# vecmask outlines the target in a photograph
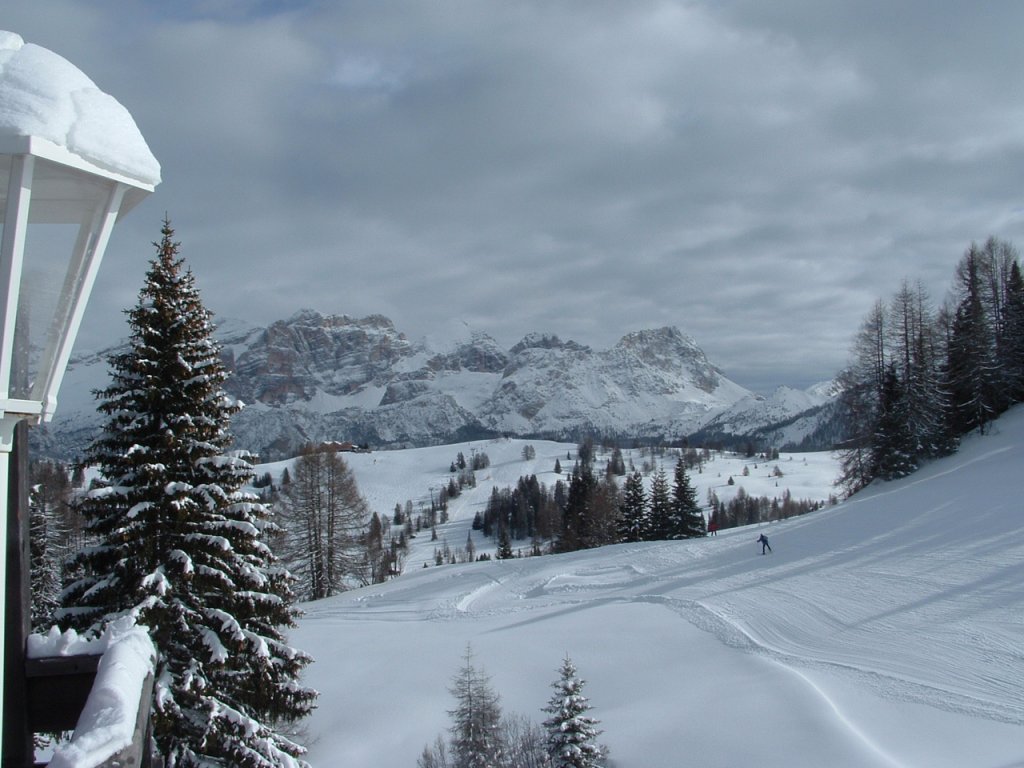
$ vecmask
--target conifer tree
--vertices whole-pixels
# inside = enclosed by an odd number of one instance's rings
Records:
[[[282,554],[299,585],[301,599],[315,600],[339,593],[347,588],[346,580],[361,580],[366,562],[366,541],[363,535],[370,516],[368,504],[359,492],[354,475],[338,452],[317,446],[307,446],[294,463],[294,478],[280,499],[278,514],[287,532]]]
[[[450,692],[456,701],[456,708],[448,712],[452,719],[450,746],[452,768],[492,768],[503,764],[506,750],[503,736],[500,697],[492,688],[489,677],[475,666],[472,649],[467,645],[463,666],[453,680]]]
[[[365,539],[365,548],[370,583],[382,583],[387,580],[389,565],[388,553],[384,545],[384,528],[379,516],[375,511],[371,517]]]
[[[588,538],[584,545],[589,548],[602,546],[615,543],[618,539],[618,530],[620,522],[620,491],[613,478],[603,478],[597,480],[592,490],[589,514]]]
[[[867,383],[856,378],[856,372],[849,368],[840,372],[837,380],[842,389],[837,399],[837,409],[843,416],[845,437],[837,444],[840,472],[836,482],[849,496],[865,487],[873,480],[871,448],[877,414],[872,389]]]
[[[512,559],[514,555],[511,544],[511,540],[508,527],[502,524],[499,530],[499,541],[496,556],[497,559]]]
[[[958,267],[958,280],[961,297],[954,315],[948,349],[948,385],[951,396],[950,426],[953,435],[962,435],[976,428],[982,429],[998,415],[999,366],[995,356],[994,339],[983,295],[983,254],[973,243]]]
[[[57,463],[43,461],[32,463],[30,468],[31,486],[29,496],[30,546],[31,624],[35,630],[46,631],[53,626],[55,615],[60,606],[60,597],[63,579],[63,564],[69,550],[69,527],[67,523],[67,505],[70,494],[70,481],[64,468]]]
[[[1024,283],[1019,262],[1014,259],[1006,287],[1006,302],[1004,315],[1003,334],[1004,343],[1003,350],[1004,359],[1003,363],[1009,398],[1014,402],[1024,401]]]
[[[567,655],[561,666],[559,679],[552,684],[554,690],[548,705],[544,710],[550,716],[544,723],[548,736],[548,750],[552,768],[600,768],[604,750],[596,741],[601,732],[596,728],[598,721],[586,714],[591,708],[588,700],[583,694],[585,681],[579,678],[575,666]]]
[[[913,437],[910,431],[910,420],[908,414],[908,403],[904,388],[895,370],[895,366],[891,364],[887,370],[884,382],[879,414],[873,446],[873,475],[887,481],[908,475],[917,469],[916,449]]]
[[[875,479],[871,473],[871,447],[876,425],[888,348],[888,318],[884,304],[880,299],[873,306],[855,336],[852,353],[852,362],[838,377],[841,388],[838,410],[843,414],[845,437],[839,445],[841,470],[839,482],[851,495]]]
[[[680,457],[677,461],[674,473],[674,483],[672,491],[672,522],[670,538],[691,538],[702,537],[706,535],[706,524],[697,497],[697,491],[690,482],[684,459]]]
[[[941,384],[941,356],[938,323],[930,306],[926,291],[919,282],[914,288],[905,280],[892,300],[891,309],[893,336],[891,364],[895,366],[898,385],[902,391],[904,425],[908,439],[907,448],[911,461],[916,465],[920,459],[934,458],[949,452],[952,447],[947,436],[948,409],[947,398]],[[882,393],[880,389],[878,420],[883,418]]]
[[[618,531],[619,542],[637,542],[645,539],[647,526],[647,501],[642,474],[636,470],[627,476],[620,506],[620,513]]]
[[[554,546],[555,552],[570,552],[596,546],[594,532],[594,522],[592,512],[593,500],[597,484],[590,463],[581,463],[574,467],[570,483],[560,532]]]
[[[63,620],[81,630],[97,634],[108,623],[127,614],[149,629],[158,653],[152,731],[168,768],[199,766],[296,767],[304,749],[276,731],[275,725],[297,720],[310,712],[316,693],[297,684],[298,675],[311,658],[286,644],[282,629],[295,625],[288,573],[277,566],[261,535],[271,529],[264,504],[242,489],[254,472],[243,456],[229,454],[228,421],[235,409],[221,389],[226,376],[212,332],[210,314],[203,306],[191,272],[184,269],[170,223],[166,221],[136,306],[127,312],[130,331],[128,350],[111,356],[111,385],[97,393],[106,423],[86,456],[106,481],[83,496],[79,509],[98,544],[80,552],[75,560],[83,575],[65,590]]]
[[[657,541],[671,538],[672,524],[671,518],[672,512],[672,504],[667,477],[663,467],[659,466],[654,475],[649,495],[649,526],[647,532],[646,540]]]

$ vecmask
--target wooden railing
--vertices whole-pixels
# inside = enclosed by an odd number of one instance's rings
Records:
[[[102,655],[90,654],[27,657],[27,642],[30,632],[30,577],[27,425],[23,422],[16,427],[10,465],[11,475],[8,487],[0,492],[7,495],[8,537],[0,546],[7,548],[6,592],[3,596],[2,617],[5,640],[1,662],[3,666],[3,739],[0,757],[4,768],[31,768],[36,765],[33,752],[33,734],[72,731],[80,728],[83,711],[97,711],[97,706],[88,707],[101,667]],[[109,749],[90,750],[94,754],[104,753],[103,758],[67,761],[58,749],[52,764],[62,762],[80,768],[156,768],[155,759],[151,754],[150,719],[154,682],[152,673],[155,651],[150,657],[150,664],[135,664],[131,686],[140,688],[138,711],[121,712],[123,727]],[[100,690],[97,696],[109,695]]]
[[[79,655],[27,659],[26,667],[29,729],[33,733],[65,732],[74,730],[79,724],[79,717],[85,709],[92,690],[101,655]],[[149,724],[154,675],[150,674],[144,680],[132,742],[104,760],[81,768],[149,768],[153,765]],[[34,763],[37,768],[49,763]]]
[[[25,664],[29,728],[31,733],[61,732],[73,730],[84,707],[93,684],[101,655],[79,655],[26,659]]]

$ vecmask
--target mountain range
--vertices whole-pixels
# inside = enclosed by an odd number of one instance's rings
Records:
[[[268,460],[294,455],[304,443],[339,439],[379,447],[421,446],[494,435],[575,439],[586,432],[625,438],[680,438],[703,431],[717,438],[756,435],[759,443],[777,446],[798,444],[818,427],[816,414],[834,394],[822,386],[805,392],[782,387],[766,397],[742,388],[711,363],[694,339],[673,327],[628,332],[610,349],[598,350],[549,334],[533,333],[506,350],[487,334],[468,330],[462,338],[444,342],[412,341],[383,315],[356,318],[305,310],[263,328],[228,320],[218,323],[217,335],[229,377],[225,389],[244,406],[232,421],[235,444]],[[116,348],[74,356],[61,389],[58,417],[44,429],[34,431],[35,449],[43,454],[67,458],[79,455],[101,422],[91,392],[107,383],[107,359]]]

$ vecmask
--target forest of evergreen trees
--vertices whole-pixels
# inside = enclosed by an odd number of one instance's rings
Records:
[[[1007,408],[1024,399],[1024,286],[1017,252],[1011,244],[991,237],[983,245],[971,244],[956,267],[949,298],[937,310],[922,286],[905,281],[888,303],[879,299],[863,322],[854,342],[850,365],[839,375],[843,390],[837,405],[846,429],[846,437],[841,444],[841,484],[849,495],[876,479],[893,479],[912,473],[923,461],[954,451],[961,437],[974,429],[982,431]]]

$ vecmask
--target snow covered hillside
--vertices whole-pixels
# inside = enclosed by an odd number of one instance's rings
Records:
[[[968,439],[958,455],[936,462],[903,481],[872,487],[846,503],[782,523],[727,531],[713,538],[684,542],[632,544],[557,556],[413,569],[394,581],[308,605],[293,642],[316,657],[307,679],[323,693],[306,735],[313,766],[366,765],[388,768],[412,767],[424,745],[445,731],[453,702],[446,689],[469,642],[503,698],[504,709],[540,718],[561,660],[568,651],[577,665],[617,767],[648,768],[692,766],[987,767],[1024,765],[1024,529],[1016,480],[1024,441],[1024,409],[1018,407],[994,425],[992,435]],[[405,482],[388,454],[370,454],[399,499]],[[767,532],[775,552],[763,557],[753,539]],[[368,492],[376,482],[359,475]]]
[[[434,564],[434,549],[446,545],[456,550],[465,547],[475,513],[483,513],[494,489],[513,488],[521,476],[534,475],[551,490],[559,479],[568,484],[578,446],[566,443],[503,438],[413,449],[344,454],[345,462],[351,467],[361,492],[374,512],[383,517],[392,518],[396,506],[411,500],[416,514],[431,504],[453,477],[449,469],[460,451],[469,462],[478,452],[487,455],[491,465],[475,473],[477,487],[464,489],[458,497],[449,500],[449,522],[438,526],[438,540],[434,542],[426,531],[410,540],[405,569],[421,568],[424,563]],[[826,503],[837,492],[833,485],[839,469],[833,456],[826,452],[782,453],[777,460],[767,461],[731,453],[712,452],[701,470],[691,470],[690,479],[700,503],[706,506],[709,491],[713,491],[720,501],[728,504],[741,490],[753,497],[781,498],[787,490],[794,499]],[[648,450],[632,449],[623,451],[627,469],[663,466],[670,481],[679,451],[670,450],[662,455],[652,455]],[[257,476],[267,472],[278,483],[285,467],[292,467],[294,459],[258,465]],[[474,532],[474,545],[476,553],[494,552],[495,543]],[[597,448],[595,466],[601,472],[610,454],[608,450]],[[523,449],[529,445],[535,458],[523,459]],[[529,548],[529,541],[517,541],[513,546]],[[649,489],[652,475],[646,472],[645,481]],[[562,474],[555,473],[556,460],[561,466]],[[617,478],[620,488],[625,478]]]

